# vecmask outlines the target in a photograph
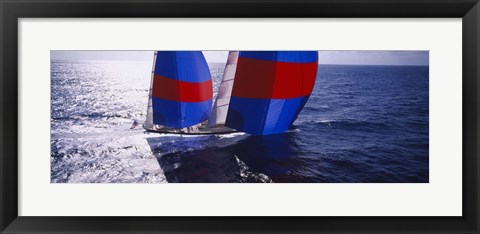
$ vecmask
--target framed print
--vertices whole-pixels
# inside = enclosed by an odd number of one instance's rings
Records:
[[[478,233],[478,109],[479,5],[477,0],[448,1],[292,1],[243,2],[221,1],[40,1],[2,1],[1,132],[1,233],[82,232],[88,233],[241,232],[431,232]]]

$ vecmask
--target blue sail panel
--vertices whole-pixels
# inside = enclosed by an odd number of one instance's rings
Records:
[[[203,102],[192,103],[188,102],[178,102],[161,99],[153,97],[152,100],[152,105],[157,108],[153,108],[153,123],[161,125],[171,127],[180,128],[189,127],[204,121],[207,119],[210,113],[209,109],[210,109],[212,104],[212,100],[207,101]]]
[[[229,109],[227,115],[226,126],[254,135],[267,135],[281,133],[289,130],[288,129],[296,118],[308,99],[309,96],[305,97],[286,99],[268,99],[246,98],[231,97]]]
[[[155,66],[154,73],[161,76],[181,81],[192,82],[203,82],[207,81],[211,79],[208,65],[201,51],[158,51],[157,54]]]
[[[298,63],[309,63],[318,61],[318,52],[314,51],[313,52],[307,51],[241,51],[239,54],[240,57],[262,60],[279,62]]]

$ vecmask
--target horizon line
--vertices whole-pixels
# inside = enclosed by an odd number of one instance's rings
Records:
[[[98,60],[82,60],[62,59],[50,59],[51,62],[66,62],[64,61],[71,62],[114,62],[118,63],[118,62],[139,63],[145,63],[150,62],[152,61],[144,60],[104,60],[100,59]],[[340,63],[318,63],[318,65],[342,65],[363,66],[429,66],[429,64],[360,64],[344,63],[346,64]],[[226,62],[221,62],[216,61],[212,62],[206,62],[209,64],[226,64]]]

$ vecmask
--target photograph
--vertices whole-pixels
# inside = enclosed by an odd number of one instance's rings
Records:
[[[390,51],[382,50],[261,51],[235,50],[227,51],[207,50],[201,51],[165,50],[138,51],[86,50],[50,50],[50,183],[429,183],[429,51],[403,50]]]
[[[228,234],[309,233],[479,233],[480,68],[480,0],[386,0],[364,1],[337,0],[199,1],[132,0],[112,1],[73,0],[0,0],[1,107],[0,180],[0,233],[224,233]]]

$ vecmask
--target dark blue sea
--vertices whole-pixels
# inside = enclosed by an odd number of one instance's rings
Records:
[[[315,87],[309,100],[290,131],[282,134],[266,136],[252,136],[240,133],[226,135],[194,136],[185,136],[151,133],[147,133],[140,127],[130,130],[133,120],[143,121],[145,117],[151,68],[151,63],[92,61],[88,62],[52,61],[51,70],[51,183],[151,183],[174,182],[228,182],[323,183],[429,183],[429,66],[385,66],[319,65]],[[214,92],[215,96],[223,72],[224,64],[209,64],[214,81]]]

